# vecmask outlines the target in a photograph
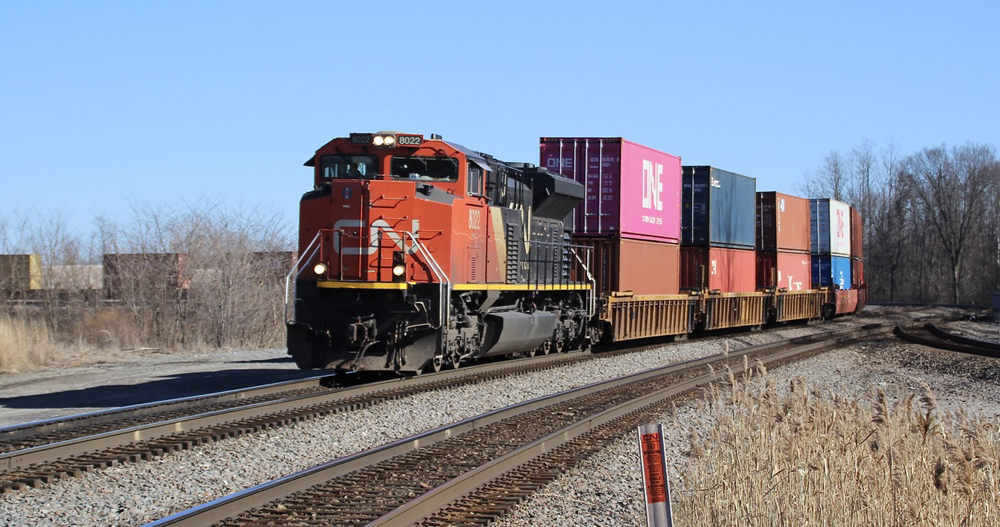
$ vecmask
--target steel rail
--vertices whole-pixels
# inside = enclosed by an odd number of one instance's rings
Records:
[[[946,331],[935,324],[929,323],[924,326],[934,335],[940,338],[950,340],[962,344],[984,349],[1000,351],[1000,343],[980,340],[963,336]]]
[[[703,367],[714,362],[731,360],[745,355],[775,350],[790,343],[797,344],[792,352],[776,352],[766,363],[771,363],[798,354],[808,353],[859,340],[888,334],[892,329],[888,326],[876,325],[830,332],[823,339],[815,340],[805,337],[743,349],[725,354],[714,355],[673,364],[597,383],[513,405],[342,458],[259,485],[151,523],[150,526],[184,526],[203,525],[221,521],[244,512],[349,473],[520,414],[572,400],[602,391],[684,370]],[[572,431],[564,429],[528,446],[542,452],[553,449],[559,437],[577,437],[597,424],[594,415],[571,427]],[[453,501],[456,492],[472,490],[460,481],[446,484],[444,489],[431,491],[436,504]],[[487,478],[491,470],[495,470],[496,462],[484,464],[483,473],[467,476],[471,478]],[[385,521],[406,521],[406,513],[391,513],[383,517]],[[407,510],[423,510],[424,506],[414,501]],[[714,378],[726,374],[724,369],[708,376]],[[694,385],[683,383],[684,390],[689,390]],[[645,397],[640,406],[651,404]]]
[[[525,369],[543,369],[586,359],[589,355],[580,353],[551,355],[468,367],[436,374],[394,379],[333,390],[328,392],[299,395],[159,421],[8,452],[0,454],[0,480],[4,470],[8,472],[58,460],[192,431],[253,419],[307,407],[335,404],[339,401],[372,396],[382,393],[389,394],[395,391],[430,389],[467,378],[472,382],[516,373]],[[267,390],[280,390],[281,383],[261,387]]]
[[[182,411],[200,406],[230,402],[320,386],[326,380],[334,376],[325,374],[317,376],[224,391],[113,408],[0,427],[0,443],[41,435],[53,432],[91,426],[118,420],[146,417],[169,412]]]
[[[901,326],[896,326],[893,331],[897,336],[904,340],[915,344],[962,353],[992,358],[1000,358],[1000,350],[990,347],[981,347],[977,345],[969,345],[938,338],[930,338],[922,336],[918,334],[919,329],[915,328],[904,328]],[[930,330],[925,328],[929,334]]]

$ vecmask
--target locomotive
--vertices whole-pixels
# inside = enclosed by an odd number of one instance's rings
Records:
[[[546,353],[588,347],[594,339],[590,325],[595,309],[592,282],[585,271],[586,248],[570,244],[565,219],[585,196],[581,184],[529,164],[506,163],[435,136],[385,132],[356,134],[332,140],[317,151],[305,165],[314,168],[314,189],[303,196],[300,205],[300,255],[287,315],[288,351],[299,367],[419,373],[493,355]]]
[[[314,170],[313,188],[300,199],[299,259],[286,284],[286,316],[288,351],[299,367],[413,374],[450,368],[488,356],[541,354],[587,349],[596,343],[688,334],[692,332],[826,318],[863,309],[867,291],[860,260],[860,215],[831,205],[812,222],[833,225],[827,217],[835,211],[841,235],[847,219],[856,244],[847,253],[848,282],[807,280],[805,289],[783,287],[776,253],[771,261],[757,253],[758,285],[732,292],[712,288],[724,271],[754,274],[753,228],[749,236],[749,252],[719,247],[680,248],[680,159],[617,138],[585,139],[542,138],[541,160],[550,170],[527,163],[504,162],[433,135],[383,132],[354,134],[329,141],[304,164]],[[601,232],[609,214],[604,202],[639,219],[636,239]],[[691,198],[700,211],[723,185],[713,176],[707,177],[703,196]],[[750,257],[749,267],[715,260],[733,254]],[[842,259],[812,255],[813,269],[820,269]],[[634,200],[627,195],[625,179],[637,171]],[[673,240],[649,237],[673,223]],[[745,220],[728,218],[730,203],[719,207],[723,219],[737,226]],[[804,256],[803,265],[809,267],[809,235],[806,227]],[[688,276],[691,287],[678,286],[678,274]],[[609,179],[609,160],[622,168]],[[672,184],[664,183],[668,172],[677,174]],[[682,258],[688,272],[677,270]],[[749,223],[754,223],[752,202]]]

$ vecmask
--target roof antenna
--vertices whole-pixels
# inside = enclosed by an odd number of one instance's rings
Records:
[[[430,138],[432,140],[441,140],[443,139],[441,135],[433,133],[431,133]]]

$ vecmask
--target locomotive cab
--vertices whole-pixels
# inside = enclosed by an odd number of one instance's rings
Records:
[[[299,255],[287,316],[289,352],[301,368],[330,367],[339,369],[413,372],[450,365],[491,354],[582,345],[587,316],[593,311],[590,287],[576,266],[585,261],[567,245],[563,219],[583,197],[583,186],[526,165],[508,164],[433,136],[428,140],[421,135],[384,132],[334,139],[322,147],[306,164],[314,169],[314,188],[303,196],[300,205]],[[547,287],[560,293],[539,292]]]

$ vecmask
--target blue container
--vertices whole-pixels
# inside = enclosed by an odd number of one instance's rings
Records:
[[[851,256],[851,208],[847,203],[827,198],[822,199],[810,199],[810,209],[811,253],[821,255]]]
[[[683,166],[682,171],[682,198],[681,245],[690,246],[750,249],[755,248],[756,196],[756,179],[708,166]]]
[[[849,257],[829,256],[814,256],[812,258],[812,282],[813,288],[824,287],[837,287],[840,289],[851,289],[851,260]]]

